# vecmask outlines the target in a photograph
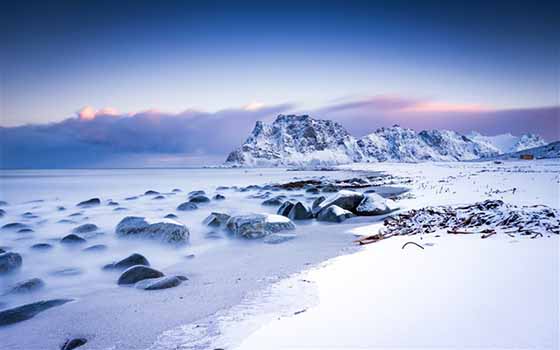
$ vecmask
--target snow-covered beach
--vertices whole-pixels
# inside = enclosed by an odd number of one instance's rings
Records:
[[[5,172],[6,215],[0,219],[3,225],[16,220],[29,224],[36,232],[28,233],[3,232],[1,244],[22,253],[24,264],[18,274],[2,280],[2,290],[22,279],[41,276],[47,282],[39,298],[73,298],[71,302],[39,314],[26,321],[0,328],[4,346],[9,349],[30,349],[60,346],[67,338],[86,337],[86,349],[128,348],[132,349],[281,348],[472,347],[520,347],[557,348],[558,304],[558,235],[534,238],[497,235],[481,241],[480,235],[459,236],[436,233],[419,236],[394,237],[359,249],[353,241],[359,236],[375,234],[386,215],[351,218],[340,224],[323,224],[313,221],[296,223],[296,239],[278,244],[232,239],[211,232],[200,223],[211,211],[276,213],[276,207],[263,206],[253,190],[215,189],[219,186],[246,186],[288,182],[297,179],[345,179],[383,172],[394,187],[407,186],[412,190],[397,197],[399,212],[427,206],[472,204],[490,198],[521,206],[540,204],[559,209],[560,163],[556,160],[536,161],[396,164],[386,163],[341,165],[337,171],[287,171],[280,169],[126,170],[93,172],[97,175],[86,177],[80,171],[38,172]],[[173,211],[191,229],[190,244],[178,249],[114,238],[114,227],[124,215],[163,216]],[[117,273],[102,271],[101,266],[138,251],[150,260],[151,265],[169,274],[184,275],[190,279],[178,287],[150,292],[116,285]],[[75,225],[87,222],[95,223],[104,234],[90,240],[110,247],[105,251],[86,255],[79,249],[60,247],[55,242]],[[227,198],[185,213],[174,209],[191,190],[205,190],[209,196],[219,191]],[[97,196],[118,202],[129,211],[115,213],[112,205],[81,210],[74,207],[78,201]],[[24,295],[2,297],[6,308],[38,299],[36,292]],[[36,241],[50,242],[54,247],[49,256],[28,249]],[[68,268],[80,271],[74,276],[54,277],[51,272]],[[77,211],[83,214],[72,217],[76,224],[56,223]],[[160,192],[166,198],[155,201],[155,195],[143,195],[148,189]],[[298,191],[285,192],[295,199],[313,196]],[[425,249],[401,246],[407,241],[419,242]],[[115,173],[123,177],[122,186],[114,186]],[[511,332],[512,328],[522,322],[532,325]],[[20,217],[27,210],[38,218]],[[172,195],[174,187],[184,190]]]

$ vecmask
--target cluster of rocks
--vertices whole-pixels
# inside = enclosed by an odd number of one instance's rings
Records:
[[[182,211],[188,211],[198,209],[198,205],[210,202],[210,198],[206,195],[205,191],[199,190],[195,191],[188,192],[188,200],[178,205],[177,210]],[[227,197],[219,193],[218,193],[213,196],[213,200],[223,200]]]

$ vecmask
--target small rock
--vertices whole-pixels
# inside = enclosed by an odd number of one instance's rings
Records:
[[[80,236],[76,234],[70,234],[62,238],[60,242],[64,244],[81,244],[86,242],[86,239],[85,239]]]
[[[290,201],[287,201],[283,203],[277,211],[277,214],[280,215],[287,217],[288,217],[289,213],[295,204]]]
[[[162,200],[166,198],[162,195],[159,195],[155,197],[154,196],[153,200]]]
[[[395,202],[389,199],[386,199],[375,193],[369,193],[365,195],[363,199],[356,209],[356,213],[362,216],[366,216],[381,215],[390,213],[398,208]]]
[[[313,215],[311,209],[306,205],[301,202],[297,202],[292,208],[289,213],[288,216],[291,220],[303,220],[312,219]]]
[[[178,192],[182,192],[182,190],[177,188],[174,188],[172,191],[172,192],[177,193]]]
[[[91,198],[91,199],[84,201],[81,202],[76,205],[79,207],[88,207],[97,206],[101,204],[101,202],[99,198]]]
[[[39,243],[32,245],[30,248],[34,250],[42,250],[42,251],[50,249],[53,247],[51,244],[47,243]]]
[[[170,288],[178,286],[182,283],[182,279],[176,276],[166,276],[158,278],[145,279],[136,283],[135,287],[139,289],[150,290],[157,290]]]
[[[60,220],[56,223],[71,224],[76,224],[76,221],[71,220],[67,219],[62,219]]]
[[[219,186],[215,188],[217,189],[215,190],[226,190],[230,188],[231,187],[225,186]]]
[[[126,197],[125,200],[129,201],[138,199],[138,196],[133,196],[129,197]]]
[[[28,219],[34,219],[39,217],[31,212],[26,212],[22,214],[22,217]]]
[[[79,226],[73,229],[72,232],[77,234],[81,234],[93,232],[99,229],[98,228],[95,224],[94,224],[88,223]]]
[[[30,233],[34,232],[34,230],[30,228],[24,228],[20,229],[16,232],[19,233]]]
[[[114,208],[113,211],[127,211],[128,209],[124,207],[116,207],[118,208]]]
[[[6,206],[9,204],[5,201],[0,200],[0,206]]]
[[[203,195],[195,195],[197,196],[190,197],[189,202],[194,203],[205,203],[210,201],[211,200],[207,197]]]
[[[117,206],[120,204],[117,202],[113,201],[109,201],[107,205],[110,206]]]
[[[78,268],[71,267],[69,268],[65,268],[58,270],[53,271],[49,273],[50,275],[59,277],[63,277],[74,276],[82,274],[82,270]]]
[[[227,198],[223,195],[221,194],[217,194],[213,196],[213,199],[216,200],[224,200]]]
[[[334,193],[339,191],[337,190],[339,190],[337,186],[332,184],[329,184],[321,188],[321,191],[327,193]]]
[[[180,211],[188,211],[195,210],[199,207],[194,203],[188,202],[183,202],[185,203],[181,203],[176,209]]]
[[[59,211],[63,211],[67,209],[63,206],[57,206],[57,210]]]
[[[53,307],[60,306],[73,300],[71,299],[51,299],[53,300],[41,301],[32,303],[20,306],[6,310],[0,312],[0,326],[4,326],[27,320],[33,317],[39,313],[49,309]]]
[[[67,216],[70,217],[75,217],[84,215],[80,212],[77,212],[73,213]]]
[[[192,191],[187,194],[188,197],[200,196],[201,195],[206,195],[205,191],[201,190],[195,190],[197,191]]]
[[[136,265],[150,266],[150,264],[146,258],[142,254],[135,253],[119,261],[108,264],[102,268],[106,270],[113,269],[123,270]]]
[[[16,294],[29,293],[34,292],[44,287],[45,283],[41,279],[37,278],[33,278],[15,284],[5,293],[2,295],[12,294]]]
[[[319,205],[326,199],[324,196],[320,196],[313,201],[312,206],[312,213],[315,215],[317,215],[320,210]]]
[[[22,264],[23,260],[20,254],[12,252],[6,252],[1,254],[0,255],[0,274],[10,273],[20,268]]]
[[[17,230],[25,228],[28,228],[28,226],[22,223],[16,222],[11,222],[13,223],[9,223],[2,226],[2,229],[13,230]]]
[[[0,218],[4,216],[5,216],[6,212],[4,211],[6,210],[0,209]]]
[[[159,271],[149,267],[141,265],[137,265],[128,268],[123,272],[119,278],[117,283],[120,285],[134,284],[142,280],[162,277],[165,275]]]
[[[164,219],[165,218],[172,219],[177,219],[178,217],[178,216],[172,213],[165,215]]]
[[[129,216],[120,221],[116,228],[116,232],[117,236],[122,237],[139,238],[156,239],[166,243],[183,244],[188,241],[190,233],[186,226],[174,220],[170,219],[149,220],[143,217],[139,217]]]
[[[84,252],[88,252],[103,251],[107,249],[108,248],[106,245],[102,244],[97,244],[83,249]]]
[[[83,338],[73,338],[75,339],[71,339],[67,340],[61,348],[61,350],[72,350],[84,345],[87,343],[87,339]]]
[[[319,189],[318,189],[314,187],[310,188],[309,188],[304,192],[308,193],[313,194],[318,194],[320,193]]]
[[[273,197],[273,198],[268,199],[262,202],[261,205],[270,206],[279,206],[283,204],[282,200],[277,197]]]
[[[317,220],[322,221],[333,222],[337,222],[339,223],[344,221],[349,218],[355,215],[351,212],[335,205],[332,205],[320,211],[317,217]]]
[[[227,214],[216,212],[212,212],[210,215],[203,220],[203,224],[204,224],[208,226],[218,227],[226,224],[228,220],[229,220],[231,216]]]
[[[151,190],[149,190],[145,192],[144,195],[158,195],[161,194],[157,191]]]

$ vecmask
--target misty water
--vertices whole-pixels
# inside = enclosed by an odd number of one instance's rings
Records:
[[[260,205],[263,199],[255,198],[259,190],[239,191],[244,186],[286,182],[296,179],[324,178],[348,178],[356,175],[346,171],[319,172],[278,169],[105,169],[97,170],[1,170],[0,200],[7,202],[2,208],[6,213],[0,220],[0,226],[17,222],[27,225],[32,231],[26,232],[10,229],[0,229],[0,248],[22,254],[24,264],[17,272],[0,276],[0,295],[16,283],[32,278],[42,278],[46,286],[37,292],[1,296],[0,309],[51,298],[70,298],[80,301],[63,309],[74,308],[77,313],[84,312],[84,308],[99,305],[88,313],[88,322],[96,322],[96,318],[114,311],[115,322],[128,323],[118,318],[129,318],[130,305],[143,305],[147,302],[173,305],[179,301],[164,301],[181,293],[180,307],[188,307],[189,312],[158,320],[145,333],[153,337],[163,330],[207,316],[221,308],[233,306],[250,292],[312,265],[339,254],[351,246],[351,236],[343,233],[345,225],[322,224],[315,221],[296,222],[297,239],[281,244],[264,244],[261,240],[251,241],[230,237],[224,230],[210,228],[202,224],[203,219],[213,211],[235,214],[257,212],[274,214],[278,208]],[[124,258],[133,253],[140,253],[148,259],[151,266],[166,273],[186,275],[190,280],[180,286],[161,293],[136,290],[117,286],[116,281],[120,272],[102,270],[104,265]],[[117,239],[115,232],[116,224],[125,216],[139,216],[157,219],[171,213],[178,215],[177,220],[190,229],[190,244],[177,247],[147,240]],[[81,328],[91,330],[92,326],[75,320],[66,313],[53,310],[35,319],[17,324],[12,327],[26,327],[40,321],[46,335]],[[184,212],[176,210],[179,204],[188,200],[187,193],[196,190],[204,190],[210,199],[218,192],[227,198],[200,205],[198,210]],[[82,235],[88,242],[74,245],[62,245],[59,239],[71,233],[73,228],[87,222],[99,226],[98,232]],[[275,191],[273,195],[284,194],[293,199],[310,203],[316,196],[300,191]],[[88,208],[77,207],[77,202],[100,197],[101,205]],[[107,250],[87,252],[85,248],[100,244],[107,245]],[[110,335],[104,330],[107,338],[99,344],[109,344],[122,335]],[[30,247],[39,243],[49,243],[52,249],[37,250]],[[149,190],[160,192],[162,199],[156,199],[157,195],[144,195]],[[234,188],[215,190],[218,186],[238,186]],[[56,319],[57,326],[50,326],[49,318]],[[193,298],[183,302],[183,295]],[[108,205],[112,200],[119,205]],[[31,339],[28,347],[36,344]],[[22,330],[13,333],[15,338]],[[132,338],[128,342],[140,341]]]

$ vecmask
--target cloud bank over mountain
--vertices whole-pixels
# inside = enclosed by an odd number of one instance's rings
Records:
[[[278,114],[288,112],[298,113],[306,112],[317,118],[338,121],[354,135],[363,136],[380,127],[396,124],[417,130],[430,129],[448,129],[467,134],[474,130],[486,135],[493,135],[510,132],[517,135],[529,132],[540,135],[550,142],[560,139],[560,106],[520,109],[496,109],[479,105],[458,104],[393,96],[378,96],[341,102],[311,111],[298,111],[294,103],[271,105],[253,102],[243,107],[211,112],[189,110],[179,113],[168,113],[156,110],[151,110],[135,113],[121,113],[112,108],[95,109],[88,106],[78,111],[75,116],[55,123],[14,127],[0,127],[0,168],[144,167],[206,165],[220,163],[230,151],[243,142],[257,120],[272,121]]]

